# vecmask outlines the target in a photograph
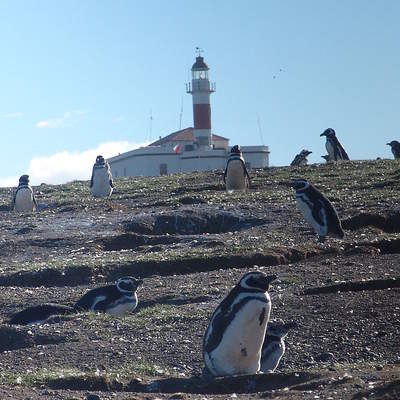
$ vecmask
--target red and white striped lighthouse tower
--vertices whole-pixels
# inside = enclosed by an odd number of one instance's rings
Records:
[[[199,149],[206,150],[212,148],[211,119],[210,94],[215,91],[215,83],[210,83],[208,75],[209,68],[200,54],[200,49],[197,58],[191,69],[192,73],[192,82],[187,84],[187,93],[192,94],[193,106],[194,130],[194,135],[195,141],[198,145]]]

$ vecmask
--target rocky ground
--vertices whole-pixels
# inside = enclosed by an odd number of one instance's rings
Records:
[[[96,200],[89,195],[88,182],[75,182],[60,186],[42,185],[35,188],[41,211],[31,215],[18,215],[7,211],[12,189],[0,189],[0,399],[209,399],[213,398],[336,399],[400,399],[400,205],[400,164],[391,159],[293,168],[275,168],[253,172],[253,188],[246,194],[224,192],[221,171],[149,178],[117,179],[115,192],[109,200]],[[203,333],[215,307],[244,273],[255,269],[279,275],[271,289],[272,317],[299,323],[287,338],[287,352],[275,374],[239,377],[206,383],[199,378],[202,368],[201,346]],[[144,278],[144,285],[138,293],[140,304],[132,314],[122,318],[90,313],[52,318],[48,324],[27,327],[9,326],[6,321],[15,312],[27,306],[48,302],[72,304],[89,289],[110,282],[125,274]],[[306,177],[324,192],[336,206],[346,232],[345,240],[328,239],[322,246],[296,208],[294,192],[287,184],[294,177]]]

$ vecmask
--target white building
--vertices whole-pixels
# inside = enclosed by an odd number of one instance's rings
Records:
[[[187,93],[192,94],[193,106],[194,126],[173,133],[156,141],[148,146],[127,152],[108,159],[114,177],[139,176],[154,176],[180,172],[203,171],[218,169],[225,169],[227,159],[230,152],[229,139],[212,133],[211,128],[211,115],[210,96],[215,90],[215,83],[210,83],[208,76],[209,68],[202,57],[198,56],[192,67],[192,82],[187,84]],[[244,158],[248,168],[263,168],[269,166],[269,153],[268,146],[241,146]]]

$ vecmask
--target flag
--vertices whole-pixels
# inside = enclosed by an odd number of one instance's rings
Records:
[[[178,143],[177,146],[176,144],[173,148],[173,151],[176,153],[180,153],[181,147]]]

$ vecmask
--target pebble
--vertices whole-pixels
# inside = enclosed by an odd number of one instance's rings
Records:
[[[334,354],[330,352],[324,352],[315,357],[315,360],[318,362],[325,362],[333,358],[334,358]]]

